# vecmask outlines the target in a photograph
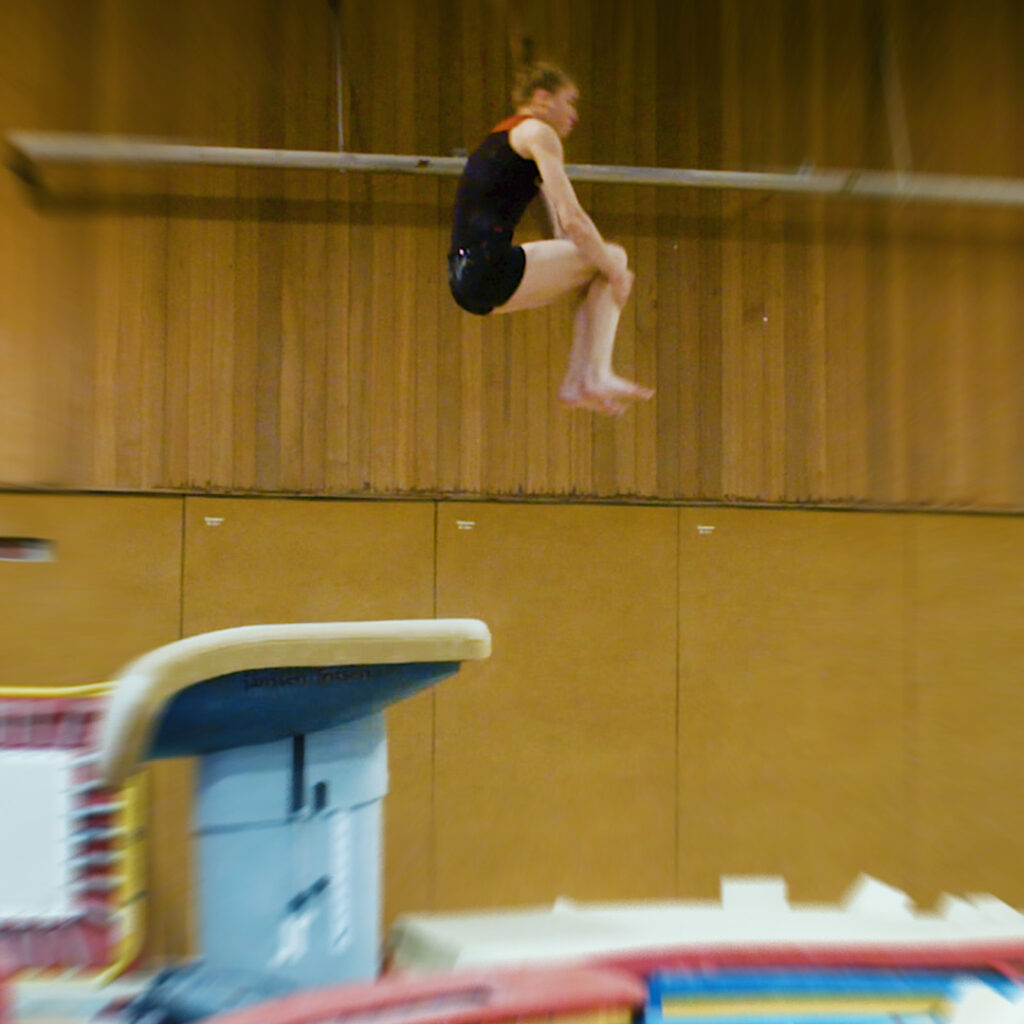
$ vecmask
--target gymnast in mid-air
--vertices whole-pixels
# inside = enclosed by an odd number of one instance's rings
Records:
[[[620,415],[633,402],[651,399],[654,391],[614,374],[611,358],[620,314],[629,297],[634,279],[623,247],[605,241],[579,201],[565,171],[562,142],[577,124],[578,90],[567,73],[550,64],[534,64],[520,73],[513,97],[517,112],[497,125],[467,160],[456,194],[448,267],[450,291],[460,307],[473,314],[505,313],[546,306],[565,295],[586,288],[575,317],[569,365],[558,396],[565,406],[586,408],[605,415]],[[512,233],[539,188],[546,204],[554,238],[514,245]]]

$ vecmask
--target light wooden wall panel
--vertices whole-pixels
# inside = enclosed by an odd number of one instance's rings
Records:
[[[560,895],[594,899],[671,896],[675,883],[675,580],[676,512],[668,509],[586,508],[443,503],[438,511],[438,614],[480,616],[491,628],[495,646],[488,662],[464,668],[458,678],[438,689],[435,769],[437,904],[452,908],[549,901]]]
[[[179,629],[181,500],[173,498],[127,498],[61,495],[0,494],[0,537],[36,537],[54,543],[54,561],[34,563],[0,562],[0,604],[3,608],[3,685],[68,685],[103,681],[131,658],[153,646],[175,639]]]
[[[434,506],[429,503],[365,503],[199,498],[186,500],[183,635],[253,623],[424,618],[434,617]],[[390,784],[386,815],[385,916],[388,921],[399,911],[431,908],[433,899],[431,833],[433,814],[431,771],[434,694],[427,691],[388,709]]]
[[[56,177],[58,199],[36,210],[9,176],[0,188],[5,224],[3,270],[0,481],[73,487],[327,494],[542,495],[1021,508],[1020,352],[1020,214],[606,186],[579,189],[602,230],[628,247],[639,278],[620,330],[619,367],[657,385],[657,400],[614,423],[560,409],[554,400],[571,337],[571,306],[485,321],[459,312],[445,291],[444,266],[453,181],[210,170],[166,173],[67,172]],[[343,2],[346,145],[364,151],[447,153],[472,146],[504,112],[513,65],[524,51],[564,62],[580,79],[583,121],[566,151],[577,162],[744,168],[815,166],[892,167],[881,42],[893,42],[914,171],[1020,176],[1022,12],[1015,0],[985,0],[968,8],[954,0],[772,1],[474,0]],[[2,0],[6,60],[0,83],[2,126],[93,129],[189,137],[218,143],[324,149],[336,146],[333,29],[328,0],[154,2],[46,0],[29,8]]]
[[[0,638],[1,682],[5,685],[71,685],[104,681],[130,659],[180,636],[182,499],[168,498],[0,494],[0,536],[30,536],[54,542],[55,561],[38,563],[0,562],[0,606],[3,616]],[[181,770],[176,765],[162,764],[149,771],[148,800],[148,843],[147,953],[157,957],[183,952],[187,938],[187,902],[180,897],[189,887],[184,834],[187,806]]]
[[[1024,522],[1016,518],[983,519],[952,516],[915,519],[911,560],[914,651],[910,665],[912,748],[915,759],[913,828],[915,869],[925,899],[943,892],[992,892],[1016,907],[1024,897],[1019,869],[1024,837],[1013,814],[1012,794],[1024,768],[1020,729],[1024,714],[1019,683],[1024,665],[1024,647],[1019,626],[1024,609],[1024,577],[1020,556],[1024,539]]]
[[[720,874],[779,874],[787,877],[794,898],[832,900],[863,870],[898,886],[914,883],[908,849],[914,819],[908,818],[907,682],[904,672],[908,646],[904,560],[907,520],[896,515],[707,509],[680,510],[679,583],[679,889],[687,896],[714,896]]]

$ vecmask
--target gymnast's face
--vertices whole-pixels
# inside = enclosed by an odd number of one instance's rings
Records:
[[[576,107],[579,96],[577,88],[570,84],[560,88],[554,92],[539,91],[538,96],[542,101],[543,112],[541,116],[557,133],[563,139],[567,138],[579,120]]]

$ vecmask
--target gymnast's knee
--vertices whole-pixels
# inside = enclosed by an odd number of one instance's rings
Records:
[[[616,243],[606,243],[606,251],[613,260],[619,270],[625,270],[628,266],[628,256],[625,249],[620,245]]]

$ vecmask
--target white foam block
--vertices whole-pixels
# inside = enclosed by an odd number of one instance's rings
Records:
[[[869,878],[861,878],[847,896],[846,905],[788,903],[778,878],[750,886],[750,878],[725,879],[724,901],[657,901],[590,903],[561,900],[554,906],[499,911],[404,915],[393,926],[389,943],[395,968],[414,970],[521,964],[673,948],[705,951],[740,945],[794,944],[809,948],[847,944],[871,945],[883,950],[918,946],[948,951],[950,944],[1024,943],[1024,915],[1010,915],[990,904],[990,909],[1006,916],[994,921],[973,904],[950,896],[943,905],[946,914],[917,912],[904,892]]]
[[[979,912],[968,900],[944,892],[937,901],[935,911],[937,916],[943,920],[955,923],[960,922],[976,922],[979,918]]]
[[[904,918],[913,916],[914,906],[913,902],[905,892],[862,873],[856,880],[840,902],[841,908],[845,913],[878,917],[897,917]]]
[[[0,920],[23,922],[58,920],[70,915],[72,908],[70,859],[71,854],[70,783],[71,779],[70,756],[67,752],[50,750],[0,750]]]
[[[988,921],[1012,924],[1020,924],[1024,919],[1024,915],[1008,904],[994,896],[989,894],[968,894],[968,899],[971,905],[976,908],[983,918]]]
[[[724,910],[755,915],[786,913],[790,910],[787,885],[785,879],[777,876],[722,876],[720,880],[721,902]]]
[[[1013,1003],[988,986],[977,982],[968,982],[963,986],[957,999],[949,1024],[1019,1024],[1024,1016],[1024,1006]]]

